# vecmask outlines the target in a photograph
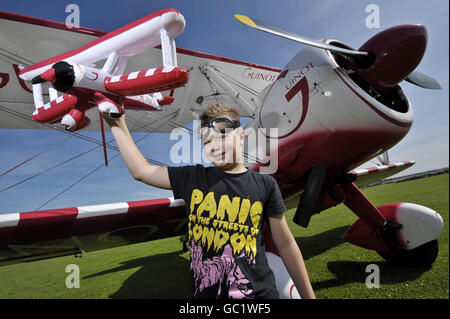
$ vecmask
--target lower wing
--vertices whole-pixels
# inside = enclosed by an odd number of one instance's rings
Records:
[[[3,265],[69,255],[79,254],[83,251],[87,252],[159,239],[183,234],[187,232],[187,220],[184,201],[182,199],[164,198],[159,199],[77,207],[18,213],[4,214],[0,215],[0,266]],[[415,162],[401,162],[382,165],[371,168],[353,170],[348,173],[357,176],[356,185],[362,187],[393,175],[413,165]]]
[[[31,261],[69,255],[79,254],[83,251],[87,252],[180,235],[187,232],[187,221],[184,201],[171,198],[159,199],[77,207],[0,215],[0,265],[12,264],[27,261]]]

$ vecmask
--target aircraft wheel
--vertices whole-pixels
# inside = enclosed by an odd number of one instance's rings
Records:
[[[387,253],[377,251],[378,254],[383,257],[386,261],[396,265],[406,266],[413,267],[422,267],[429,268],[433,263],[436,259],[438,255],[438,240],[433,240],[411,250],[400,250]]]

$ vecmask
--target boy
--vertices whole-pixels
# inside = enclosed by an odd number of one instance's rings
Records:
[[[110,127],[123,158],[133,177],[137,180],[153,186],[173,190],[174,198],[184,198],[189,219],[188,225],[191,261],[192,294],[194,298],[279,298],[273,273],[269,267],[264,250],[263,229],[264,221],[270,226],[273,240],[284,263],[302,298],[315,298],[301,253],[287,225],[284,215],[286,209],[276,182],[271,176],[259,174],[247,169],[242,162],[242,150],[246,135],[239,121],[240,116],[235,108],[218,105],[211,105],[205,109],[201,117],[201,137],[206,155],[214,166],[206,167],[201,165],[178,167],[150,166],[134,143],[125,124],[125,115],[116,120],[103,113]]]

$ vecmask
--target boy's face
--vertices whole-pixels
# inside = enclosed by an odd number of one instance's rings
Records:
[[[208,127],[201,127],[201,133],[202,141],[206,155],[213,165],[223,170],[231,169],[237,164],[242,162],[242,148],[245,138],[245,133],[242,127],[232,128],[230,123],[222,118],[212,122]]]

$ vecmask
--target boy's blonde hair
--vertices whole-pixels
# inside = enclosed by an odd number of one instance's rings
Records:
[[[201,124],[213,121],[214,120],[223,117],[229,118],[232,120],[240,120],[240,115],[236,107],[232,106],[227,106],[223,105],[220,103],[216,104],[210,105],[204,109],[202,114],[200,116]]]

